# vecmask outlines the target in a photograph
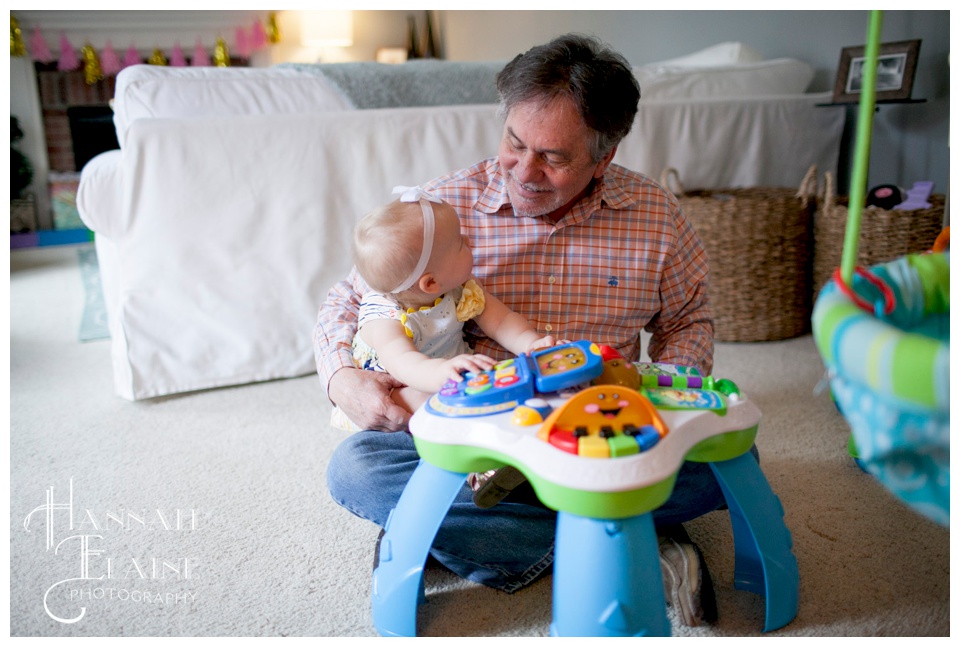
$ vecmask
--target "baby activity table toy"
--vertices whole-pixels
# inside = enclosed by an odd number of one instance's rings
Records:
[[[583,340],[511,358],[480,374],[465,373],[461,382],[450,382],[411,418],[410,427],[421,461],[387,521],[373,578],[373,618],[380,635],[414,636],[418,603],[424,600],[423,568],[436,532],[468,474],[511,465],[523,473],[544,505],[558,512],[554,561],[551,636],[668,636],[671,628],[666,612],[657,538],[651,514],[669,498],[683,460],[707,462],[718,479],[729,509],[735,548],[734,587],[766,596],[765,632],[792,622],[798,610],[799,574],[782,508],[750,451],[761,419],[759,408],[731,381],[702,375],[695,369],[667,364],[627,362],[612,349]]]

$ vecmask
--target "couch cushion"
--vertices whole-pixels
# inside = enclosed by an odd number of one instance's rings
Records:
[[[123,148],[129,126],[137,119],[305,113],[351,109],[351,105],[344,95],[324,77],[305,73],[296,69],[192,67],[183,68],[147,65],[137,65],[123,69],[117,76],[114,105],[114,120],[118,141]]]
[[[665,67],[719,67],[747,63],[755,63],[763,60],[762,55],[754,49],[740,42],[724,42],[684,56],[657,62],[650,65]]]
[[[763,96],[802,94],[807,90],[815,73],[811,66],[799,60],[783,58],[751,63],[708,67],[681,67],[658,65],[636,66],[633,71],[640,84],[642,98],[647,100]]]
[[[278,68],[291,69],[325,78],[341,91],[352,106],[359,109],[368,109],[497,103],[499,99],[495,81],[497,73],[504,67],[506,61],[480,62],[464,62],[427,59],[409,61],[401,65],[391,65],[372,62],[356,62],[321,64],[280,64]]]

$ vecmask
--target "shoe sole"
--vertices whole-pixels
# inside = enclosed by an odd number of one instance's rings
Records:
[[[511,466],[503,466],[474,493],[473,499],[478,508],[489,508],[498,504],[517,487],[527,480],[519,470]]]

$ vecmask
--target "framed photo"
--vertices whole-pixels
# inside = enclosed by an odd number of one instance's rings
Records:
[[[917,40],[884,43],[879,46],[876,82],[876,101],[910,99],[921,41]],[[854,103],[859,102],[862,89],[865,55],[865,46],[843,48],[841,55],[834,90],[833,102],[838,103]]]

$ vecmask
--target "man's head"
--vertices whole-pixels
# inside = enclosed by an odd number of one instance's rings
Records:
[[[639,87],[626,60],[594,39],[569,34],[516,56],[496,77],[501,100],[500,112],[504,120],[504,134],[500,149],[500,161],[507,175],[507,189],[516,213],[527,216],[549,215],[559,218],[587,191],[593,179],[601,176],[614,156],[617,146],[631,129],[640,95]]]

